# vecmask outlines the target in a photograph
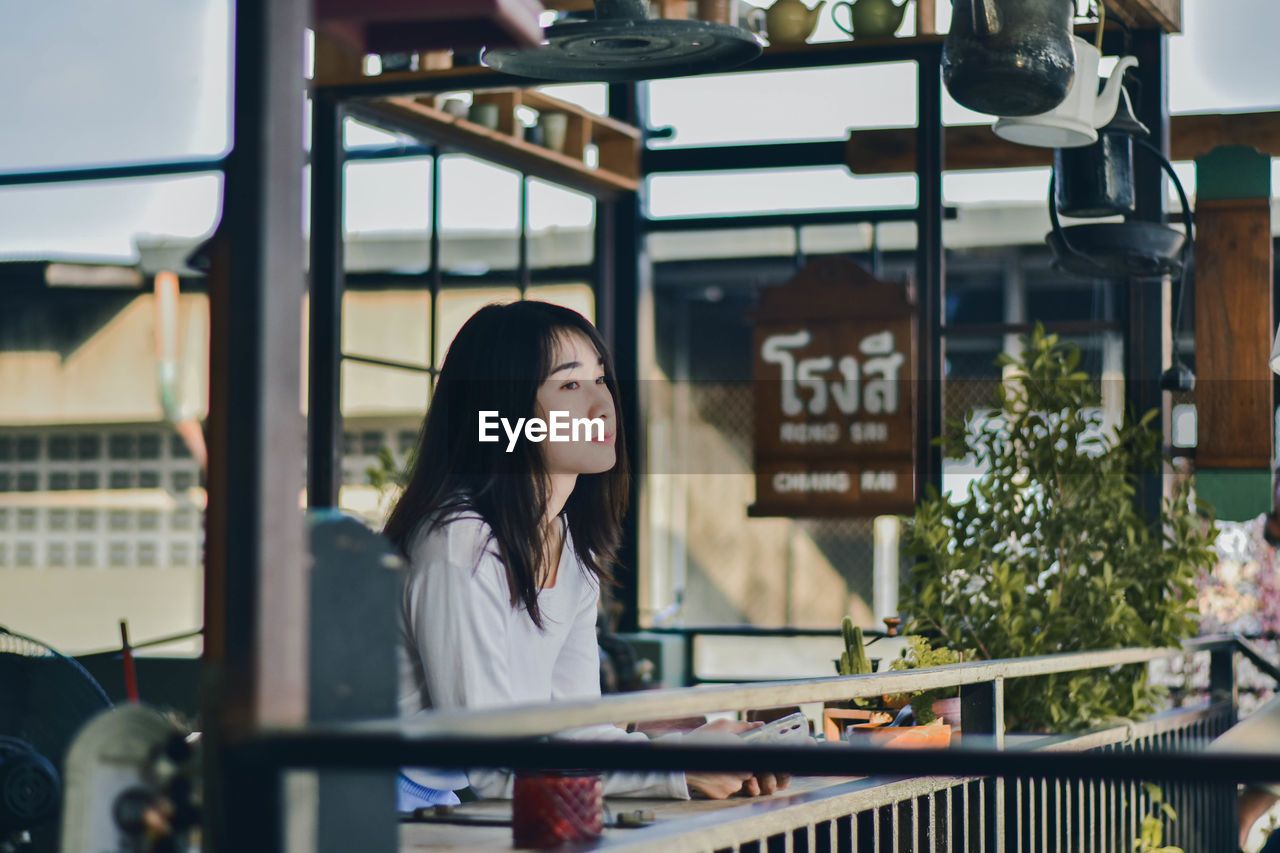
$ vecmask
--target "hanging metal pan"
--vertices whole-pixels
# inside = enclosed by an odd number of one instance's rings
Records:
[[[753,34],[739,27],[706,21],[688,20],[648,19],[642,0],[597,0],[595,20],[566,20],[545,29],[546,43],[538,48],[486,50],[483,55],[484,64],[508,74],[551,80],[582,82],[623,82],[715,72],[739,66],[759,56],[763,48]]]

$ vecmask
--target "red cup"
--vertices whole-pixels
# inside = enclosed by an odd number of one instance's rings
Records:
[[[516,773],[513,796],[513,834],[515,848],[546,848],[565,843],[594,840],[601,835],[603,826],[602,778],[599,774],[546,771],[531,771]]]

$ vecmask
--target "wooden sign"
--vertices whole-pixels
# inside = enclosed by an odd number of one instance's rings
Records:
[[[915,362],[916,317],[902,284],[878,280],[854,260],[826,257],[807,266],[786,284],[764,291],[757,311],[754,335],[754,382],[756,503],[748,510],[751,516],[858,517],[911,512],[914,506]]]

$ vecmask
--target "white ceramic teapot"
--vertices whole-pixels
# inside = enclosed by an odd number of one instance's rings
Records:
[[[1101,93],[1098,89],[1098,68],[1101,56],[1096,47],[1078,36],[1073,36],[1076,65],[1075,77],[1064,101],[1051,111],[1035,115],[999,118],[992,129],[998,136],[1009,141],[1030,146],[1050,148],[1067,148],[1085,146],[1097,141],[1099,128],[1105,125],[1114,117],[1119,101],[1124,71],[1139,64],[1135,56],[1121,57]]]

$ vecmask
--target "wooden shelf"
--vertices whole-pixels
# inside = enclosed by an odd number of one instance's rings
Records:
[[[1280,112],[1174,115],[1170,121],[1170,152],[1172,161],[1190,161],[1221,145],[1249,145],[1271,156],[1280,156]],[[947,126],[944,136],[946,170],[953,171],[1040,167],[1053,165],[1053,149],[1014,144],[995,136],[989,124]],[[863,175],[913,172],[916,167],[916,132],[914,128],[852,129],[846,143],[846,164],[852,172]]]
[[[440,95],[391,97],[362,103],[359,112],[382,123],[414,135],[422,136],[489,161],[602,199],[637,190],[640,176],[640,131],[636,128],[533,90],[508,89],[474,94],[474,103],[495,103],[499,108],[499,126],[494,130],[442,111]],[[558,112],[568,115],[568,126],[563,153],[527,141],[520,137],[522,129],[515,118],[515,107],[522,105],[541,112]],[[589,168],[583,160],[589,143],[597,146],[598,166]]]

